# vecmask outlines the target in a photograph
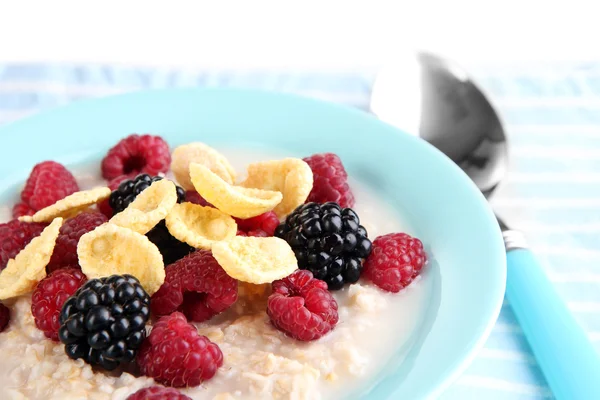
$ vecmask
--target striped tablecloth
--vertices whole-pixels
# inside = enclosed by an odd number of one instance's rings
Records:
[[[523,65],[518,68],[479,68],[471,71],[491,96],[502,114],[511,140],[512,165],[509,177],[494,199],[495,206],[510,224],[526,232],[534,249],[559,291],[600,351],[600,64],[562,65]],[[150,88],[225,86],[251,87],[297,93],[367,109],[374,71],[325,73],[262,71],[196,71],[168,69],[135,69],[108,66],[42,65],[0,65],[0,125],[40,111],[81,99]],[[509,304],[505,301],[499,320],[484,348],[460,379],[443,395],[443,399],[546,399],[552,397],[519,327]]]

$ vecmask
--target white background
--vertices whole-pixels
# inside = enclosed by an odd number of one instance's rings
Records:
[[[348,68],[377,66],[407,48],[422,48],[448,55],[464,63],[509,63],[536,60],[600,60],[600,24],[593,0],[520,0],[477,1],[471,0],[434,1],[422,0],[385,2],[377,1],[297,1],[192,2],[168,1],[158,6],[151,2],[127,1],[78,2],[74,1],[20,2],[0,0],[0,53],[0,61],[65,61],[196,67],[225,67]]]

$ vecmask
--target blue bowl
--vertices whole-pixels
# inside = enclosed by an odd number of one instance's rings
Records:
[[[292,156],[303,156],[318,152],[331,151],[340,155],[350,175],[364,182],[402,214],[436,259],[425,276],[433,289],[422,324],[414,332],[415,341],[401,363],[391,361],[375,382],[365,382],[361,397],[372,399],[417,399],[437,396],[470,362],[489,334],[501,307],[505,285],[505,254],[500,231],[493,215],[484,198],[467,176],[450,160],[426,142],[402,132],[363,112],[336,105],[288,95],[242,90],[199,90],[193,89],[143,92],[77,103],[23,120],[0,129],[2,139],[0,175],[1,201],[10,202],[17,198],[17,189],[35,163],[48,159],[70,164],[100,159],[109,147],[128,134],[148,132],[162,135],[173,145],[200,140],[218,147],[237,146],[276,148]]]

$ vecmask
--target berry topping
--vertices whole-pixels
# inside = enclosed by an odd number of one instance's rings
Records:
[[[164,221],[160,222],[150,231],[146,235],[159,249],[163,257],[164,265],[169,265],[174,262],[192,252],[194,248],[174,238],[169,232]],[[147,174],[141,174],[133,179],[128,179],[121,182],[117,188],[111,194],[109,200],[109,205],[114,214],[121,212],[144,190],[149,187],[152,183],[164,179],[159,176],[152,177]],[[186,192],[180,187],[176,185],[178,203],[186,202]]]
[[[374,240],[372,253],[366,260],[364,266],[364,276],[382,289],[392,292],[397,292],[409,285],[420,272],[426,262],[427,258],[422,242],[418,239],[403,233],[393,233],[378,237]]]
[[[309,341],[318,339],[333,329],[338,321],[338,306],[336,301],[327,289],[327,284],[323,281],[313,278],[311,271],[297,270],[286,278],[273,282],[272,287],[273,293],[268,297],[267,313],[275,327],[296,339],[303,341]]]
[[[307,202],[315,202],[319,203],[332,202],[336,202],[342,207],[353,207],[355,202],[354,196],[347,182],[347,174],[341,160],[336,154],[330,153],[316,154],[303,159],[310,167],[313,173],[313,187],[308,197]]]
[[[115,191],[123,181],[133,179],[138,175],[135,173],[129,173],[131,174],[123,175],[119,176],[109,181],[107,185],[111,191]],[[100,212],[102,212],[107,218],[111,218],[114,214],[114,212],[109,203],[110,198],[102,200],[97,206]]]
[[[287,241],[294,251],[297,259],[299,268],[309,270],[314,274],[315,278],[325,280],[330,290],[337,290],[342,288],[345,283],[354,283],[358,281],[362,270],[362,260],[370,254],[372,245],[365,229],[360,223],[358,215],[351,208],[341,208],[338,204],[329,202],[324,204],[308,203],[299,207],[291,213],[275,232],[275,236],[282,238]]]
[[[77,245],[82,235],[93,230],[107,221],[106,216],[97,212],[85,212],[79,214],[73,218],[67,219],[61,226],[54,250],[50,261],[46,268],[48,273],[66,266],[73,266],[78,265],[77,249]]]
[[[165,266],[168,266],[174,263],[178,260],[193,252],[195,249],[187,244],[178,240],[170,234],[164,220],[163,220],[150,231],[146,235],[152,243],[156,245],[162,254]]]
[[[160,173],[166,173],[170,167],[171,157],[168,144],[159,136],[141,135],[133,134],[123,139],[113,147],[109,151],[102,161],[102,175],[105,179],[110,180],[122,175],[133,173],[146,173],[152,175],[156,175]]]
[[[69,297],[73,295],[87,280],[85,276],[80,270],[73,268],[65,268],[55,271],[39,282],[32,296],[32,302],[31,311],[37,327],[44,332],[45,336],[55,341],[58,341],[58,333],[60,326],[60,315],[62,307]]]
[[[9,259],[13,258],[35,237],[39,236],[47,224],[37,223],[31,223],[21,222],[17,220],[14,220],[0,225],[0,271],[6,267]]]
[[[127,275],[114,275],[104,278],[90,280],[76,291],[63,305],[60,316],[59,340],[65,344],[66,354],[73,359],[82,359],[92,365],[97,365],[107,370],[113,370],[123,362],[129,362],[134,359],[137,351],[145,337],[145,325],[148,320],[150,311],[149,307],[150,298],[134,276]]]
[[[152,183],[164,179],[160,176],[155,176],[153,177],[147,174],[140,174],[134,178],[121,181],[117,189],[113,190],[109,199],[109,204],[115,214],[122,211],[143,191],[149,187]],[[176,186],[178,200],[178,204],[186,200],[186,192],[181,187]]]
[[[238,227],[238,235],[243,236],[251,236],[264,237],[273,236],[276,229],[279,225],[280,221],[274,212],[270,211],[248,219],[244,219],[234,218]]]
[[[271,236],[269,235],[264,231],[260,229],[256,230],[252,230],[248,232],[243,231],[238,229],[236,236],[253,237],[267,237]]]
[[[214,209],[214,206],[207,202],[198,192],[194,191],[188,190],[185,195],[186,201],[195,204],[203,206],[213,207]]]
[[[152,297],[151,308],[156,315],[165,315],[177,311],[181,311],[191,320],[198,322],[207,320],[229,308],[237,299],[237,281],[229,276],[218,263],[209,251],[199,250],[171,264],[167,269],[165,281],[161,287]]]
[[[112,191],[116,190],[123,181],[128,180],[132,180],[136,178],[140,174],[133,172],[132,173],[121,175],[117,177],[110,180],[107,185],[111,190]]]
[[[195,326],[188,323],[184,315],[176,311],[170,315],[161,317],[154,326],[147,340],[143,343],[136,360],[142,373],[147,376],[162,384],[174,387],[194,387],[213,377],[218,369],[223,363],[223,355],[219,347],[204,336],[199,335]]]
[[[62,165],[53,161],[45,161],[35,166],[26,182],[25,186],[21,194],[21,201],[32,209],[37,211],[49,206],[71,194],[79,191],[78,185],[73,175]]]
[[[0,303],[0,332],[3,332],[7,327],[10,321],[10,310],[4,304]]]
[[[35,212],[28,204],[21,202],[22,203],[15,204],[12,211],[12,215],[14,219],[18,219],[19,217],[26,216],[31,216],[36,213]]]
[[[168,388],[160,386],[153,386],[141,389],[134,393],[128,396],[126,400],[192,400],[191,398],[183,394],[177,390],[173,388]]]

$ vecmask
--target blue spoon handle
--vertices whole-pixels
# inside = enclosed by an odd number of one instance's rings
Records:
[[[600,399],[600,356],[589,340],[586,334],[566,306],[545,274],[531,251],[524,248],[510,249],[507,245],[507,284],[506,295],[539,364],[556,399],[581,400]]]

